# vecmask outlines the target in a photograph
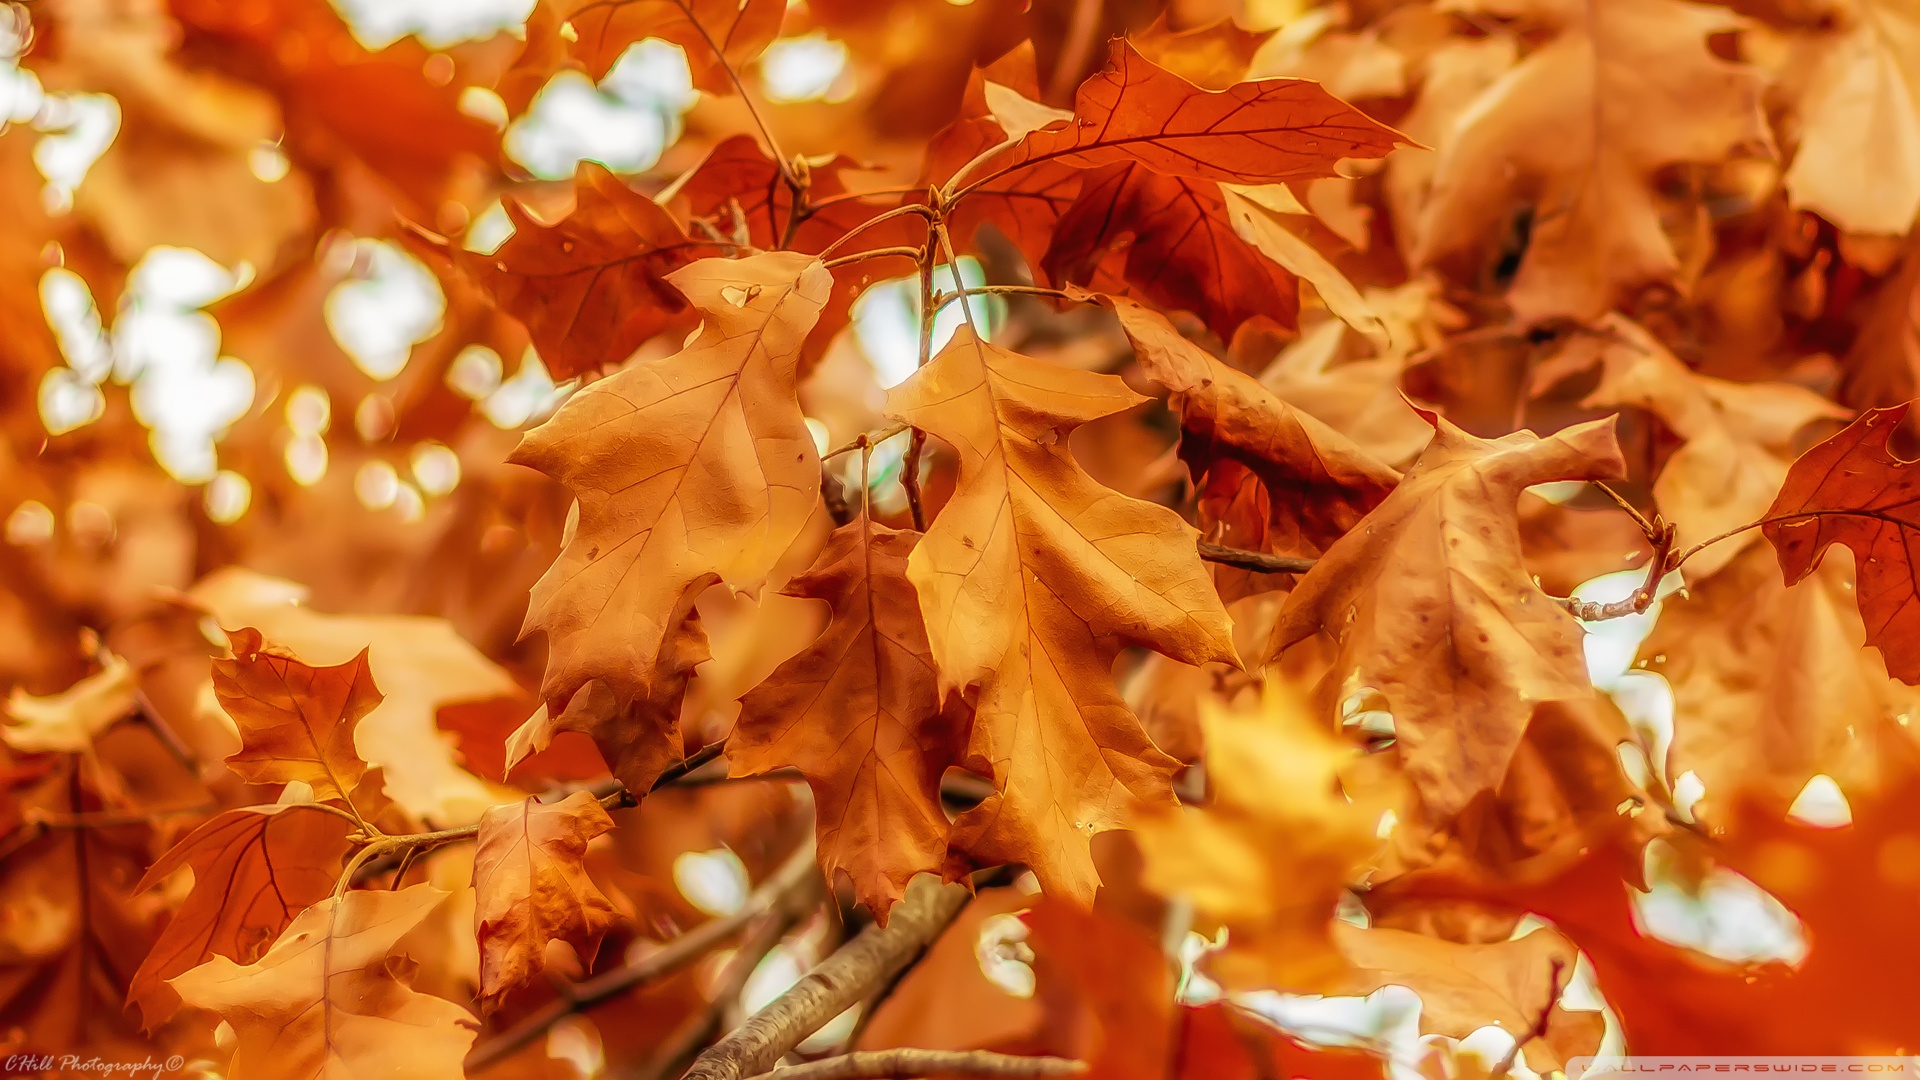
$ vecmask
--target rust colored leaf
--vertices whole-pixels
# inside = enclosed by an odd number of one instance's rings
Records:
[[[1164,316],[1128,299],[1098,296],[1098,302],[1116,312],[1146,376],[1167,389],[1182,424],[1181,454],[1199,482],[1223,461],[1243,466],[1264,489],[1260,496],[1274,530],[1264,547],[1277,553],[1312,555],[1325,550],[1383,502],[1400,481],[1398,472],[1374,458],[1340,432],[1287,404],[1251,377],[1217,359],[1180,334]]]
[[[1610,418],[1569,428],[1543,439],[1525,431],[1490,440],[1475,437],[1430,413],[1436,436],[1399,486],[1349,534],[1336,542],[1290,594],[1273,631],[1271,656],[1322,631],[1339,647],[1338,656],[1319,686],[1324,707],[1334,713],[1358,691],[1384,695],[1408,778],[1424,806],[1436,816],[1448,817],[1503,779],[1536,703],[1590,696],[1579,627],[1572,617],[1534,584],[1522,563],[1516,504],[1525,487],[1554,480],[1618,478],[1625,470]]]
[[[354,890],[307,907],[257,961],[244,965],[219,956],[170,980],[186,1004],[216,1012],[232,1027],[236,1041],[228,1074],[238,1080],[331,1080],[342,1075],[387,1075],[420,1080],[457,1080],[464,1075],[462,1061],[476,1034],[468,1011],[446,1000],[415,991],[391,955],[400,939],[420,924],[448,895],[425,884],[395,892]]]
[[[1381,158],[1406,141],[1397,132],[1372,120],[1307,79],[1267,79],[1242,82],[1218,92],[1204,90],[1147,59],[1130,43],[1120,40],[1113,43],[1108,67],[1082,83],[1075,100],[1075,120],[1036,130],[1025,138],[1006,167],[1053,160],[1085,168],[1137,162],[1162,175],[1243,184],[1266,184],[1336,175],[1335,165],[1342,158]]]
[[[940,799],[940,776],[963,755],[968,720],[963,705],[942,706],[932,654],[907,566],[919,534],[888,529],[862,516],[835,531],[812,568],[787,584],[784,593],[829,602],[834,615],[823,634],[743,699],[741,715],[727,744],[733,776],[756,775],[792,765],[806,775],[815,797],[820,863],[829,875],[841,868],[852,879],[856,896],[882,919],[915,874],[942,869],[950,826]]]
[[[601,681],[620,709],[637,700],[663,701],[684,667],[662,660],[696,590],[717,579],[741,588],[758,586],[818,506],[819,459],[795,397],[795,371],[802,345],[827,298],[832,280],[816,259],[792,253],[767,253],[739,260],[702,260],[670,276],[706,321],[692,345],[670,357],[630,367],[574,395],[554,417],[527,434],[510,460],[540,470],[565,486],[577,499],[562,552],[534,589],[525,629],[545,632],[550,652],[542,695],[551,712],[560,712],[589,681]]]
[[[1136,802],[1171,802],[1170,777],[1179,764],[1155,747],[1113,687],[1110,665],[1120,643],[1143,645],[1190,663],[1236,662],[1228,619],[1195,553],[1196,531],[1170,511],[1101,488],[1073,459],[1066,444],[1075,427],[1141,401],[1116,378],[1054,367],[980,341],[963,329],[934,361],[889,393],[887,415],[937,434],[960,454],[960,475],[955,493],[909,558],[908,575],[919,595],[944,695],[974,691],[975,721],[967,755],[968,767],[992,776],[996,792],[956,822],[952,843],[980,863],[1025,862],[1048,889],[1086,903],[1098,884],[1088,847],[1092,834],[1121,825]]]
[[[1126,162],[1085,172],[1078,198],[1059,218],[1041,267],[1052,281],[1112,288],[1110,282],[1163,308],[1192,311],[1223,340],[1230,340],[1243,322],[1260,314],[1285,327],[1295,325],[1299,300],[1297,277],[1238,236],[1219,185],[1211,181],[1161,175],[1138,163]]]
[[[1858,578],[1858,604],[1866,626],[1866,641],[1880,650],[1891,675],[1913,685],[1920,679],[1920,583],[1910,552],[1920,525],[1920,470],[1893,451],[1888,441],[1906,415],[1909,405],[1868,411],[1842,431],[1794,461],[1778,497],[1766,513],[1763,532],[1774,545],[1785,580],[1791,585],[1812,575],[1828,546],[1840,542],[1854,551]]]
[[[787,9],[784,0],[550,0],[574,35],[568,50],[596,80],[601,79],[630,45],[651,38],[667,40],[686,52],[696,85],[709,92],[726,93],[734,89],[724,70],[730,64],[736,72],[755,59],[778,34]]]
[[[333,889],[347,851],[351,820],[304,803],[243,807],[221,813],[187,835],[149,868],[134,891],[146,891],[183,867],[192,868],[193,888],[133,977],[129,997],[141,1010],[145,1026],[152,1030],[176,1011],[181,999],[168,980],[219,955],[244,964],[256,960],[305,907],[326,897]]]
[[[511,198],[503,203],[516,231],[492,256],[461,252],[460,261],[473,271],[500,307],[524,323],[544,362],[556,378],[567,378],[619,363],[687,313],[687,300],[667,280],[673,271],[716,249],[716,243],[689,238],[668,212],[600,166],[584,162],[574,180],[576,207],[566,218],[549,225],[538,221]]]
[[[589,841],[614,827],[613,821],[592,793],[581,790],[556,803],[544,804],[531,797],[517,804],[491,808],[480,820],[473,875],[476,896],[475,933],[480,949],[480,996],[484,1012],[493,1010],[507,991],[532,979],[545,965],[544,955],[549,942],[562,941],[573,947],[583,965],[591,965],[603,935],[616,920],[614,908],[587,874],[583,861]]]
[[[226,759],[230,769],[254,783],[307,782],[320,799],[348,799],[368,769],[355,747],[355,730],[359,721],[383,701],[374,685],[364,649],[350,662],[332,667],[312,667],[266,646],[259,631],[249,628],[229,633],[234,658],[213,661],[214,688],[221,704],[241,731],[242,750]]]

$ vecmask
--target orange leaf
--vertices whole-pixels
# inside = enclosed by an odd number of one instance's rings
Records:
[[[696,85],[709,92],[726,93],[734,89],[724,70],[730,64],[737,73],[757,57],[778,34],[786,11],[786,0],[553,0],[563,25],[571,25],[574,36],[567,51],[583,63],[595,80],[602,79],[629,45],[651,38],[667,40],[685,50]]]
[[[1189,663],[1236,662],[1228,619],[1197,557],[1195,530],[1166,508],[1130,499],[1097,484],[1073,459],[1066,444],[1074,428],[1140,402],[1118,378],[1054,367],[979,341],[963,329],[933,362],[888,394],[887,414],[944,438],[961,457],[957,490],[908,560],[908,575],[919,595],[944,694],[978,692],[967,765],[993,777],[996,793],[955,822],[954,845],[982,863],[1024,862],[1050,891],[1088,903],[1098,882],[1088,847],[1092,834],[1119,826],[1137,801],[1171,803],[1170,777],[1180,764],[1156,748],[1113,687],[1111,664],[1121,642],[1147,646]]]
[[[1270,655],[1323,631],[1340,651],[1320,685],[1320,697],[1332,713],[1354,692],[1372,689],[1385,697],[1408,776],[1426,809],[1442,819],[1461,811],[1477,793],[1500,785],[1537,702],[1586,698],[1591,694],[1578,623],[1534,584],[1521,559],[1516,504],[1526,487],[1553,480],[1617,478],[1625,472],[1611,418],[1569,428],[1543,439],[1525,431],[1485,441],[1428,412],[1436,437],[1396,489],[1351,532],[1333,545],[1291,593],[1274,627]]]
[[[547,944],[558,939],[572,946],[584,965],[591,965],[602,937],[617,917],[611,904],[588,876],[583,861],[589,841],[615,826],[592,792],[580,791],[559,802],[546,805],[531,797],[518,804],[490,808],[480,819],[473,875],[476,895],[475,930],[480,949],[480,997],[484,1012],[493,1010],[507,991],[528,981],[544,966]]]
[[[528,433],[510,460],[538,469],[564,485],[578,499],[559,558],[534,588],[525,628],[546,633],[550,654],[542,695],[551,712],[560,712],[583,686],[598,679],[621,709],[635,700],[665,700],[686,668],[662,660],[698,589],[718,579],[742,589],[758,585],[818,507],[819,458],[796,399],[795,370],[802,345],[828,296],[832,279],[816,259],[792,253],[766,253],[735,261],[702,260],[670,276],[706,321],[695,342],[671,357],[635,365],[587,387],[544,424]]]
[[[820,637],[743,698],[741,715],[727,744],[734,776],[756,775],[787,766],[799,767],[814,791],[820,863],[830,876],[836,867],[849,873],[859,899],[882,919],[915,874],[942,869],[950,827],[938,793],[943,771],[958,761],[965,743],[967,719],[963,705],[942,709],[931,650],[908,572],[908,558],[920,536],[879,526],[863,515],[833,533],[812,569],[788,582],[786,594],[828,601],[834,618]]]
[[[133,977],[128,998],[140,1006],[145,1026],[151,1031],[178,1009],[179,997],[167,980],[218,955],[246,964],[255,960],[303,909],[330,894],[349,846],[350,821],[310,804],[287,803],[231,809],[209,820],[178,842],[147,870],[134,891],[146,891],[183,867],[192,868],[193,888]]]
[[[619,363],[687,311],[686,301],[667,279],[671,272],[712,251],[717,244],[689,238],[670,214],[599,165],[583,162],[574,182],[576,205],[570,216],[550,225],[539,222],[511,198],[503,203],[516,231],[492,256],[461,252],[458,260],[473,271],[500,307],[524,323],[553,377],[563,379]]]
[[[338,1076],[385,1075],[420,1080],[456,1080],[464,1076],[462,1061],[476,1034],[468,1011],[445,1000],[414,991],[390,956],[399,940],[423,921],[447,894],[425,884],[399,891],[357,890],[322,900],[303,911],[257,962],[243,966],[220,956],[170,980],[186,1004],[218,1013],[234,1031],[233,1061],[225,1074],[237,1080],[330,1080]]]
[[[1767,512],[1763,532],[1776,549],[1781,569],[1789,585],[1810,576],[1828,546],[1838,542],[1854,550],[1859,581],[1858,604],[1866,625],[1866,640],[1884,655],[1889,673],[1909,684],[1920,684],[1920,583],[1910,551],[1920,528],[1920,469],[1894,452],[1888,442],[1910,409],[1905,405],[1868,411],[1838,434],[1814,447],[1793,463],[1777,498]]]
[[[253,783],[306,782],[320,799],[348,799],[368,770],[354,746],[355,726],[384,699],[373,683],[364,648],[352,661],[334,667],[311,667],[287,655],[270,652],[259,631],[250,628],[229,632],[234,658],[213,661],[213,684],[220,703],[239,728],[243,749],[226,759],[233,771]]]
[[[1077,91],[1074,121],[1040,129],[1026,136],[1007,168],[1056,159],[1084,168],[1137,162],[1163,175],[1241,184],[1267,184],[1337,175],[1334,166],[1342,158],[1380,158],[1407,142],[1399,133],[1372,120],[1310,80],[1264,79],[1238,83],[1223,91],[1207,91],[1156,65],[1123,39],[1113,43],[1108,67],[1085,81]]]
[[[1054,283],[1100,284],[1123,279],[1129,290],[1162,307],[1192,311],[1223,340],[1230,340],[1244,321],[1261,314],[1288,328],[1295,325],[1299,304],[1297,277],[1238,237],[1217,182],[1157,174],[1139,163],[1125,162],[1085,173],[1078,198],[1060,218],[1042,266]]]

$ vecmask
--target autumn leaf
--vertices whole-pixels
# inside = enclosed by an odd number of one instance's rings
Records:
[[[1342,158],[1381,158],[1406,141],[1398,133],[1370,119],[1308,80],[1270,79],[1238,83],[1222,91],[1206,91],[1155,64],[1124,39],[1112,44],[1108,67],[1083,83],[1075,96],[1075,119],[1028,133],[1006,164],[984,171],[981,176],[1054,159],[1083,169],[1136,162],[1162,175],[1243,184],[1266,184],[1336,175],[1334,166]]]
[[[690,238],[668,212],[600,166],[588,162],[574,176],[575,207],[567,217],[550,224],[536,220],[524,206],[509,198],[502,203],[516,231],[490,256],[460,251],[457,260],[474,274],[501,308],[523,322],[549,371],[563,379],[619,363],[687,313],[687,301],[667,280],[671,272],[715,251],[717,243]]]
[[[734,89],[724,70],[730,65],[736,72],[755,59],[778,34],[787,8],[780,0],[544,0],[553,4],[562,25],[572,28],[567,51],[582,62],[594,79],[601,80],[630,45],[648,39],[661,39],[679,46],[686,53],[697,86],[711,93],[726,93]]]
[[[1125,162],[1085,172],[1077,198],[1055,224],[1053,238],[1041,266],[1053,282],[1092,285],[1106,291],[1134,293],[1162,307],[1192,311],[1224,340],[1230,340],[1239,326],[1254,316],[1265,316],[1286,327],[1295,324],[1299,298],[1295,276],[1237,235],[1218,183],[1161,175],[1140,164]]]
[[[1832,22],[1811,39],[1812,56],[1804,61],[1811,73],[1796,104],[1801,127],[1799,146],[1782,180],[1795,205],[1811,209],[1848,232],[1905,235],[1920,211],[1920,96],[1920,19],[1911,7],[1895,0],[1846,0],[1821,12]]]
[[[469,1013],[451,1002],[415,991],[395,969],[392,953],[401,938],[420,924],[447,895],[425,884],[398,891],[356,890],[324,899],[303,911],[258,960],[244,965],[219,956],[170,980],[186,1004],[218,1013],[232,1028],[236,1039],[229,1074],[237,1080],[272,1077],[284,1080],[318,1080],[369,1073],[418,1080],[462,1077],[462,1060],[475,1036]]]
[[[373,683],[365,649],[349,663],[330,667],[311,667],[285,654],[272,652],[257,629],[231,631],[233,659],[213,661],[214,688],[222,706],[241,731],[242,750],[226,759],[229,768],[254,783],[307,783],[319,798],[349,800],[368,769],[355,747],[355,728],[383,699]]]
[[[198,582],[186,595],[190,605],[209,613],[219,625],[259,627],[268,640],[314,662],[335,659],[350,664],[357,653],[366,652],[367,669],[380,691],[349,743],[369,765],[381,769],[381,790],[408,813],[427,822],[466,823],[499,800],[483,781],[455,765],[452,739],[434,721],[441,706],[523,693],[510,676],[459,634],[445,618],[404,615],[356,616],[321,612],[304,602],[308,591],[296,584],[235,568],[225,568]]]
[[[1342,923],[1335,927],[1335,939],[1356,970],[1343,992],[1362,996],[1389,984],[1409,987],[1420,997],[1420,1028],[1423,1033],[1463,1039],[1484,1026],[1496,1026],[1519,1040],[1530,1064],[1536,1068],[1565,1069],[1567,1057],[1597,1053],[1606,1026],[1599,1011],[1573,1012],[1558,1004],[1562,993],[1574,978],[1576,947],[1553,929],[1541,928],[1514,939],[1484,943],[1460,943],[1392,928],[1364,928]],[[1573,1045],[1574,1053],[1564,1053],[1559,1047]]]
[[[1235,711],[1208,700],[1201,701],[1201,720],[1207,747],[1209,801],[1203,810],[1162,808],[1140,819],[1134,829],[1146,862],[1144,881],[1162,895],[1190,899],[1197,913],[1228,928],[1227,950],[1209,959],[1212,968],[1229,988],[1329,992],[1351,973],[1334,937],[1335,910],[1343,890],[1362,870],[1379,845],[1373,816],[1342,794],[1339,773],[1358,753],[1312,719],[1308,707],[1277,684],[1269,684],[1260,707]]]
[[[141,1008],[145,1026],[151,1031],[175,1012],[181,999],[168,980],[219,955],[243,964],[255,961],[303,909],[327,896],[334,888],[354,825],[350,819],[312,803],[284,802],[272,805],[241,807],[218,814],[180,840],[149,868],[134,890],[143,893],[182,868],[191,868],[193,888],[133,977],[129,998]]]
[[[1751,799],[1786,808],[1815,775],[1824,775],[1849,785],[1875,772],[1867,732],[1874,721],[1892,721],[1920,706],[1920,693],[1890,678],[1881,658],[1865,650],[1865,631],[1857,608],[1852,559],[1824,558],[1810,574],[1790,586],[1782,582],[1766,544],[1744,550],[1716,576],[1663,601],[1659,619],[1639,652],[1649,668],[1667,679],[1674,697],[1673,741],[1668,753],[1668,774],[1694,773],[1705,786],[1707,811],[1697,804],[1694,813],[1719,818],[1718,810]]]
[[[1760,518],[1779,491],[1797,432],[1817,419],[1845,419],[1847,411],[1803,387],[1779,383],[1734,383],[1693,373],[1641,327],[1619,315],[1607,315],[1596,324],[1593,333],[1576,335],[1561,353],[1536,369],[1534,386],[1541,389],[1574,372],[1600,367],[1600,381],[1582,403],[1597,409],[1636,407],[1654,412],[1684,443],[1665,462],[1653,486],[1655,504],[1675,526],[1680,550]],[[1747,534],[1709,548],[1691,557],[1683,567],[1690,583],[1706,579],[1726,565],[1754,538]]]
[[[1889,440],[1907,413],[1908,405],[1868,411],[1841,432],[1810,450],[1793,463],[1777,499],[1765,514],[1762,531],[1775,548],[1785,580],[1791,585],[1812,575],[1829,545],[1842,542],[1854,552],[1858,577],[1858,605],[1866,626],[1866,641],[1880,650],[1892,675],[1910,684],[1920,683],[1920,600],[1909,552],[1913,534],[1920,526],[1914,505],[1920,498],[1920,471],[1892,450]]]
[[[630,367],[575,394],[553,418],[527,434],[511,461],[538,469],[562,484],[578,499],[561,555],[534,589],[525,629],[545,632],[550,653],[542,694],[551,712],[560,712],[584,685],[599,680],[622,707],[635,700],[660,699],[675,673],[660,664],[670,636],[684,618],[689,591],[719,579],[741,589],[758,585],[816,508],[820,481],[819,459],[795,398],[795,369],[802,344],[827,298],[832,279],[815,258],[789,253],[767,253],[739,260],[702,260],[669,277],[706,320],[699,338],[676,355]]]
[[[1120,642],[1147,646],[1189,663],[1236,662],[1228,620],[1197,559],[1195,530],[1168,510],[1124,497],[1096,484],[1069,455],[1066,439],[1079,424],[1129,408],[1141,400],[1115,378],[1051,367],[960,332],[933,362],[888,394],[887,414],[940,436],[960,455],[959,487],[909,558],[907,574],[919,595],[943,696],[975,691],[975,718],[967,766],[992,775],[996,793],[954,823],[953,845],[980,862],[1025,862],[1048,889],[1086,903],[1097,883],[1088,847],[1092,834],[1121,825],[1134,803],[1170,801],[1169,779],[1179,764],[1156,748],[1112,687],[1111,663]]]
[[[137,709],[135,672],[125,659],[109,654],[102,657],[102,668],[58,694],[42,697],[30,695],[15,686],[0,710],[7,722],[0,726],[0,740],[16,750],[31,753],[59,752],[74,753],[86,752],[95,736]]]
[[[916,874],[942,870],[950,826],[939,795],[942,773],[961,758],[968,734],[965,707],[941,703],[933,659],[907,565],[919,535],[885,528],[863,514],[834,532],[812,568],[787,583],[784,593],[830,603],[834,615],[823,634],[747,695],[727,748],[732,776],[751,776],[795,766],[807,777],[815,798],[820,863],[830,876],[838,868],[850,876],[858,898],[882,920]]]
[[[1011,171],[972,188],[967,197],[952,205],[949,223],[955,242],[968,245],[984,223],[990,222],[1019,249],[1030,267],[1041,267],[1061,215],[1074,203],[1081,189],[1082,170],[1056,161]],[[1072,115],[1026,99],[1015,90],[990,81],[977,69],[970,78],[958,117],[928,142],[921,179],[929,188],[947,185],[962,169],[986,164],[982,157],[1001,162],[1008,160],[1008,142],[1031,131],[1036,123],[1069,119]]]
[[[1124,298],[1091,296],[1116,313],[1146,376],[1172,393],[1171,403],[1182,422],[1181,454],[1198,480],[1224,460],[1243,466],[1265,490],[1260,496],[1274,530],[1264,549],[1287,554],[1318,554],[1344,535],[1386,498],[1400,480],[1399,474],[1350,442],[1344,435],[1279,399],[1254,379],[1215,358],[1184,337],[1161,314]],[[1244,474],[1229,473],[1236,481]]]
[[[1324,707],[1333,712],[1352,695],[1370,690],[1384,696],[1410,783],[1427,810],[1444,819],[1464,808],[1475,795],[1501,783],[1536,702],[1582,699],[1591,694],[1577,622],[1531,581],[1520,558],[1516,503],[1526,487],[1554,480],[1619,478],[1624,468],[1610,418],[1566,429],[1544,439],[1523,431],[1490,441],[1473,436],[1429,413],[1435,439],[1395,490],[1362,523],[1331,547],[1288,597],[1271,637],[1271,656],[1317,633],[1325,633],[1340,649],[1318,692]]]
[[[1531,322],[1558,316],[1587,320],[1603,314],[1627,290],[1670,279],[1678,265],[1651,185],[1657,170],[1679,164],[1713,164],[1738,153],[1768,153],[1772,143],[1759,105],[1764,76],[1752,68],[1719,59],[1708,50],[1706,36],[1738,26],[1724,9],[1670,0],[1625,0],[1592,7],[1569,6],[1546,0],[1477,0],[1465,6],[1479,13],[1516,16],[1552,31],[1553,36],[1475,98],[1442,145],[1420,226],[1415,258],[1429,264],[1483,251],[1484,239],[1501,231],[1517,207],[1528,214],[1527,241],[1506,297],[1518,318]]]
[[[530,980],[545,964],[544,955],[549,942],[563,941],[573,947],[583,963],[590,966],[603,935],[617,918],[613,907],[587,874],[583,860],[590,840],[614,828],[614,822],[591,792],[579,791],[556,803],[545,804],[531,797],[517,804],[493,808],[481,817],[472,879],[476,893],[475,934],[480,946],[480,995],[484,1011],[492,1011],[506,992]]]

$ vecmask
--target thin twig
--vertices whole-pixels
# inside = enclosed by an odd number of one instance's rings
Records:
[[[760,115],[744,84],[719,45],[698,18],[686,0],[675,0],[686,20],[694,26],[735,88],[745,106],[754,125],[765,142],[782,178],[799,200],[806,187],[793,173],[791,166],[768,126]]]
[[[1230,547],[1199,540],[1197,546],[1200,559],[1258,573],[1305,573],[1313,567],[1317,560],[1313,558],[1275,555]]]
[[[908,430],[908,425],[897,423],[873,432],[865,432],[846,443],[829,451],[821,456],[823,461],[831,459],[854,451],[867,449],[886,441]]]
[[[904,257],[916,259],[922,258],[922,248],[903,246],[890,246],[851,254],[826,261],[824,266],[829,270],[873,258],[888,257]]]
[[[920,485],[920,466],[927,434],[917,426],[912,429],[907,450],[903,457],[901,483],[908,505],[914,531],[924,533],[928,525]],[[918,284],[919,350],[916,369],[925,368],[930,361],[934,314],[932,305],[933,289],[932,275],[935,255],[930,226],[930,237],[917,269]],[[955,266],[955,279],[958,284],[957,270]]]
[[[697,1058],[684,1080],[741,1080],[766,1072],[796,1045],[913,961],[954,919],[972,895],[965,884],[943,884],[923,875],[911,884],[904,899],[893,908],[887,926],[871,925],[804,976],[799,982]]]
[[[1555,597],[1575,617],[1584,621],[1597,621],[1645,613],[1657,598],[1660,583],[1675,564],[1672,559],[1672,549],[1676,535],[1675,527],[1656,516],[1648,525],[1649,535],[1653,537],[1653,551],[1643,583],[1629,597],[1603,604]]]
[[[932,209],[920,204],[904,204],[883,212],[853,227],[820,251],[817,257],[826,260],[833,251],[855,236],[874,226],[884,222],[906,216],[920,216],[931,221],[935,213]]]
[[[1057,1057],[1013,1055],[983,1050],[961,1051],[895,1048],[882,1050],[858,1051],[792,1066],[779,1067],[764,1075],[764,1080],[904,1080],[927,1077],[974,1077],[1025,1080],[1078,1075],[1087,1071],[1086,1062]]]
[[[687,967],[740,932],[744,927],[788,905],[791,896],[807,889],[819,879],[813,844],[805,843],[751,894],[746,904],[736,913],[707,921],[668,942],[660,950],[570,986],[556,999],[510,1028],[477,1044],[465,1060],[466,1071],[472,1075],[505,1059],[536,1040],[565,1018],[638,987],[664,978]]]
[[[706,1006],[677,1026],[633,1080],[662,1080],[677,1075],[720,1027],[727,1012],[740,997],[753,973],[797,920],[798,912],[788,904],[760,923],[751,935],[728,960]]]
[[[1003,285],[989,285],[942,292],[932,302],[932,311],[937,312],[949,303],[964,296],[998,294],[1032,295],[1065,300],[1079,299],[1064,291],[1040,286],[1007,284]]]
[[[1634,520],[1645,536],[1650,544],[1658,542],[1661,530],[1629,501],[1609,485],[1600,481],[1592,481],[1593,485],[1603,492]]]

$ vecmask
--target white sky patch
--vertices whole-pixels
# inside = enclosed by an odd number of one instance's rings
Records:
[[[883,389],[889,389],[907,379],[918,366],[920,321],[917,277],[905,277],[873,283],[852,305],[854,338]],[[974,295],[949,303],[936,314],[932,330],[932,354],[937,355],[967,319],[961,304],[969,304],[984,336],[990,338],[1005,319],[1005,302],[997,295]],[[986,284],[980,263],[969,255],[959,258],[960,279],[968,289]],[[935,295],[957,289],[951,265],[941,264],[934,269],[933,284]]]
[[[33,161],[47,183],[43,191],[43,202],[49,213],[63,213],[71,208],[73,194],[95,162],[103,155],[120,130],[121,110],[117,100],[107,94],[47,94],[32,124],[44,133],[33,149]]]
[[[706,851],[687,851],[676,856],[671,870],[676,888],[689,903],[702,912],[718,917],[731,915],[743,909],[748,901],[750,889],[748,874],[738,855],[725,847]]]
[[[1805,959],[1809,946],[1798,919],[1770,894],[1745,877],[1720,865],[1710,869],[1696,894],[1689,893],[1672,866],[1675,858],[1667,841],[1656,839],[1645,849],[1649,893],[1631,892],[1634,920],[1641,931],[1665,942],[1691,948],[1729,962],[1779,960],[1796,965]]]
[[[441,328],[445,307],[445,296],[431,271],[394,243],[360,237],[346,247],[352,268],[347,277],[330,292],[324,304],[325,320],[335,340],[363,372],[377,381],[391,380],[405,368],[412,346],[429,338]]]
[[[553,413],[578,387],[577,379],[556,385],[535,350],[530,345],[523,355],[520,366],[513,376],[500,383],[479,400],[482,414],[497,427],[508,430],[523,428],[539,422]],[[486,365],[487,355],[492,353],[494,364],[500,362],[490,348],[483,353],[474,353],[469,376],[479,385],[486,373],[471,368]],[[457,372],[449,370],[449,382]]]
[[[760,69],[765,96],[773,103],[789,103],[815,100],[844,101],[854,92],[854,81],[848,64],[849,52],[845,43],[831,38],[823,31],[815,31],[805,35],[778,39],[768,45],[760,60]]]
[[[648,170],[681,134],[683,115],[697,100],[685,54],[678,46],[655,38],[630,45],[597,86],[580,71],[558,72],[535,96],[525,114],[508,127],[504,142],[507,155],[540,179],[561,179],[571,176],[580,161],[595,161],[615,172],[628,173]]]
[[[412,33],[430,48],[442,48],[462,41],[479,39],[523,25],[534,7],[535,0],[331,0],[334,8],[348,24],[355,38],[369,50],[377,51]]]

